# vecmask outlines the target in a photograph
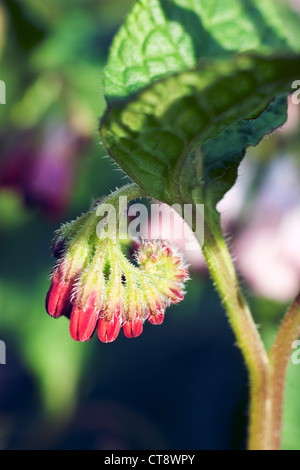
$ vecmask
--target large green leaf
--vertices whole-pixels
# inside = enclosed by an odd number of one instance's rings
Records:
[[[204,66],[172,75],[154,82],[149,86],[126,99],[114,103],[107,111],[102,121],[101,130],[102,138],[111,156],[117,161],[127,174],[152,196],[160,200],[170,203],[186,201],[189,193],[197,187],[201,189],[204,197],[208,190],[213,203],[217,202],[234,182],[238,164],[244,153],[247,146],[257,144],[263,136],[284,122],[286,118],[286,99],[280,95],[289,91],[293,79],[300,74],[300,56],[296,55],[289,57],[262,57],[254,55],[245,54],[221,61],[214,61]],[[276,102],[271,101],[277,96]]]
[[[289,41],[286,37],[286,25],[282,24],[280,16],[272,0],[138,0],[114,40],[112,45],[104,79],[105,93],[108,99],[123,97],[144,87],[155,79],[171,73],[180,71],[195,67],[198,62],[206,58],[220,58],[225,57],[233,52],[252,50],[259,52],[269,52],[290,46]]]
[[[209,0],[138,0],[114,40],[105,73],[104,82],[108,108],[101,122],[101,136],[109,153],[130,177],[155,198],[171,203],[191,200],[191,195],[199,201],[214,206],[235,181],[239,164],[249,145],[257,145],[262,137],[284,123],[287,116],[287,95],[291,88],[291,82],[299,76],[299,55],[288,56],[296,46],[295,35],[285,35],[286,28],[272,0]]]

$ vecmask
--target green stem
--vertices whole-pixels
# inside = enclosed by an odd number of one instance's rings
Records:
[[[119,189],[116,190],[105,198],[100,204],[109,203],[117,207],[119,206],[119,202],[121,197],[125,198],[129,201],[136,199],[145,197],[149,198],[150,196],[142,189],[135,183],[132,183],[125,185]]]
[[[249,375],[250,394],[248,448],[250,450],[256,450],[267,449],[269,446],[269,433],[268,428],[269,420],[268,391],[269,379],[268,366],[269,360],[246,301],[240,289],[234,266],[222,234],[219,219],[216,218],[212,221],[205,220],[205,240],[202,248],[209,270],[227,313],[228,318],[245,361]]]
[[[287,312],[278,331],[274,342],[269,353],[270,369],[270,390],[269,397],[271,412],[271,427],[272,431],[271,442],[271,450],[275,450],[280,448],[281,440],[282,417],[284,394],[286,373],[292,350],[292,343],[300,337],[300,292]]]
[[[300,335],[300,293],[289,308],[282,322],[269,354],[266,352],[246,302],[239,286],[234,266],[222,234],[219,217],[216,213],[215,218],[205,219],[205,237],[202,249],[211,275],[226,310],[227,315],[248,370],[250,391],[248,446],[248,450],[279,450],[281,442],[282,416],[286,373],[288,364],[292,351],[292,344]]]

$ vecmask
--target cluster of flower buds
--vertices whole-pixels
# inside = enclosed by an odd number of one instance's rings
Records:
[[[146,320],[155,325],[163,323],[166,307],[182,300],[184,296],[184,283],[188,277],[188,271],[182,256],[172,245],[164,241],[145,241],[140,244],[133,263],[126,258],[116,237],[99,238],[96,233],[97,218],[94,209],[61,228],[53,244],[53,254],[58,260],[52,274],[52,282],[46,298],[46,307],[48,314],[56,318],[63,316],[70,318],[70,333],[73,339],[80,341],[88,341],[96,329],[99,339],[103,342],[113,342],[122,328],[126,337],[137,337],[142,333],[143,325]]]

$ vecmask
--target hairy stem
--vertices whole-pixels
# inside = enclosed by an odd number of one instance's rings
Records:
[[[274,342],[269,353],[270,369],[270,379],[269,398],[271,406],[271,427],[272,431],[271,442],[271,450],[275,450],[280,448],[281,440],[282,416],[286,373],[289,361],[292,351],[292,343],[300,337],[300,292],[287,312],[281,324]]]
[[[205,220],[205,240],[202,248],[209,270],[227,313],[228,318],[245,361],[249,375],[250,394],[248,446],[248,450],[260,450],[269,448],[269,434],[270,412],[268,399],[269,377],[269,360],[246,301],[240,289],[234,266],[222,234],[219,220]]]

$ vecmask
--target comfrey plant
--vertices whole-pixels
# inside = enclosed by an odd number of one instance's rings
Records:
[[[53,254],[58,257],[58,262],[53,272],[52,281],[46,300],[46,307],[49,314],[56,318],[62,315],[70,317],[70,332],[73,339],[81,341],[89,340],[96,327],[99,339],[104,342],[110,342],[117,339],[121,326],[126,337],[137,337],[142,333],[143,323],[147,320],[153,324],[162,324],[166,307],[183,299],[183,285],[188,276],[188,272],[181,254],[167,242],[145,240],[136,251],[136,264],[131,263],[124,255],[119,242],[119,229],[121,214],[119,209],[120,191],[116,193],[106,199],[105,204],[113,209],[117,203],[119,216],[115,220],[116,212],[111,211],[101,228],[109,227],[108,231],[98,233],[99,218],[95,209],[63,227],[59,232],[53,245]],[[130,186],[123,188],[122,192],[134,194],[138,188]]]
[[[239,166],[248,146],[256,146],[265,135],[272,132],[287,120],[287,96],[295,91],[294,85],[300,77],[299,33],[300,21],[284,6],[277,7],[272,0],[229,0],[225,2],[198,0],[138,0],[113,41],[104,77],[104,91],[108,107],[100,123],[100,135],[108,153],[133,182],[115,192],[84,215],[60,229],[54,243],[54,254],[58,258],[46,302],[48,313],[54,317],[64,315],[70,318],[70,331],[73,338],[80,341],[88,340],[96,329],[101,342],[115,341],[121,327],[127,337],[139,336],[146,320],[159,325],[163,320],[166,307],[183,299],[184,283],[188,276],[187,267],[181,255],[166,241],[144,241],[138,248],[134,262],[129,262],[120,246],[120,215],[124,209],[119,200],[124,196],[129,200],[148,197],[166,204],[192,207],[190,225],[197,237],[196,222],[199,204],[205,206],[203,251],[210,273],[226,312],[248,371],[250,388],[248,449],[280,449],[280,441],[285,375],[293,344],[300,334],[300,295],[293,301],[282,322],[270,351],[266,351],[239,284],[237,274],[222,233],[220,218],[216,205],[235,182]],[[102,203],[114,208],[101,218],[96,214]]]

